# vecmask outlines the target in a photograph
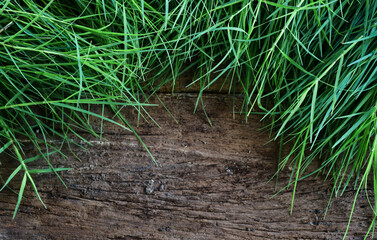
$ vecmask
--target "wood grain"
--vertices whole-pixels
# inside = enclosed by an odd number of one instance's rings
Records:
[[[0,239],[340,239],[345,231],[355,192],[350,190],[341,198],[333,199],[326,220],[323,216],[331,188],[331,181],[324,182],[321,176],[307,178],[299,183],[296,195],[293,216],[289,215],[292,191],[288,189],[274,197],[275,180],[268,181],[276,172],[277,143],[264,144],[270,140],[268,134],[259,130],[263,125],[257,115],[250,117],[246,123],[242,115],[233,115],[233,106],[241,107],[242,97],[235,98],[227,95],[207,94],[204,98],[207,113],[213,125],[209,125],[201,108],[193,115],[196,96],[188,93],[172,95],[160,93],[160,97],[179,123],[176,123],[162,106],[149,107],[148,111],[161,128],[149,121],[141,120],[136,130],[161,166],[156,166],[133,134],[111,124],[104,124],[104,141],[87,136],[92,144],[86,150],[73,146],[73,152],[83,161],[77,160],[65,145],[64,151],[69,158],[53,157],[56,166],[72,167],[72,170],[61,174],[69,189],[66,189],[53,174],[44,174],[35,178],[42,197],[48,209],[43,209],[29,185],[15,221],[11,217],[18,197],[8,189],[0,192]],[[348,239],[359,239],[367,229],[372,216],[365,194],[361,192],[349,232]],[[0,173],[3,178],[7,177],[14,166],[14,161],[3,154]],[[134,109],[126,109],[123,113],[135,127],[137,115]],[[278,188],[284,187],[290,176],[288,171],[279,175]],[[99,122],[93,119],[92,125],[99,131]],[[19,183],[13,182],[11,186],[18,190]],[[33,155],[37,152],[31,147],[28,154]]]

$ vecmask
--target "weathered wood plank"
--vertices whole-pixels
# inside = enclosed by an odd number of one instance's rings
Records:
[[[225,95],[205,95],[204,100],[208,114],[214,126],[208,124],[202,110],[192,115],[196,97],[189,94],[159,94],[177,120],[177,124],[161,106],[149,108],[149,113],[162,127],[156,127],[153,123],[142,121],[137,131],[160,164],[156,166],[138,141],[132,134],[110,124],[105,124],[105,140],[90,138],[93,145],[86,151],[73,146],[74,151],[83,162],[78,161],[66,148],[68,159],[55,159],[60,165],[74,168],[62,174],[69,188],[65,189],[55,176],[46,174],[35,177],[43,199],[49,208],[43,209],[29,187],[15,220],[10,219],[18,197],[9,190],[0,191],[0,239],[338,239],[343,236],[352,204],[354,191],[350,191],[342,198],[334,200],[325,220],[321,219],[332,187],[330,182],[324,183],[320,177],[306,179],[299,183],[293,216],[289,216],[291,191],[284,191],[273,198],[275,181],[267,182],[276,171],[277,144],[264,145],[269,139],[268,134],[257,130],[263,127],[258,116],[252,116],[246,124],[242,116],[237,115],[232,119],[233,97]],[[362,193],[350,229],[349,238],[362,237],[368,226],[371,214],[367,201]],[[11,160],[2,156],[1,177],[9,175]],[[279,188],[285,185],[290,177],[288,171],[279,175]],[[124,113],[136,124],[135,111],[129,110]],[[241,98],[236,100],[235,105],[241,106]],[[32,148],[28,154],[37,153]],[[92,123],[98,127],[98,122]]]

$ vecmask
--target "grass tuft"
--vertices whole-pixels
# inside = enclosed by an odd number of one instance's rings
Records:
[[[49,161],[50,151],[60,153],[60,149],[47,142],[49,136],[59,137],[69,144],[68,133],[82,138],[77,129],[99,136],[87,121],[88,116],[93,116],[115,123],[115,121],[84,109],[88,105],[108,105],[119,118],[119,109],[124,106],[133,107],[147,116],[144,99],[165,84],[170,84],[173,90],[178,77],[188,70],[198,73],[192,83],[201,86],[196,108],[203,104],[199,97],[215,82],[225,78],[229,83],[229,92],[240,88],[245,97],[242,113],[247,117],[258,107],[271,122],[270,127],[274,139],[282,139],[281,147],[291,142],[293,146],[288,156],[279,160],[279,170],[289,165],[293,165],[292,182],[295,191],[298,180],[303,178],[310,162],[317,158],[322,159],[322,166],[314,173],[323,172],[334,181],[332,196],[339,196],[349,187],[354,187],[357,196],[361,189],[371,187],[375,197],[377,182],[376,143],[375,136],[377,129],[376,105],[377,93],[377,2],[368,0],[352,1],[297,0],[291,1],[244,0],[224,1],[156,1],[91,1],[87,0],[61,1],[8,1],[0,2],[0,89],[1,153],[9,148],[20,164],[10,177],[23,171],[24,177],[18,196],[22,196],[24,186],[28,179],[39,197],[31,176],[36,171],[28,170],[20,138],[27,138],[35,145],[51,171],[57,175],[61,169],[54,168]],[[368,233],[373,233],[377,207],[371,203],[374,218]],[[122,116],[126,129],[136,133]],[[35,128],[43,137],[36,136]],[[45,146],[46,152],[42,152],[41,144]]]

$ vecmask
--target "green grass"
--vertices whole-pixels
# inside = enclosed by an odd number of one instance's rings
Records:
[[[294,170],[288,186],[292,185],[294,197],[298,180],[308,175],[305,171],[313,159],[320,158],[323,164],[313,175],[323,171],[334,183],[332,196],[340,196],[349,187],[355,188],[356,194],[369,186],[376,197],[377,187],[376,111],[377,107],[377,2],[368,0],[347,0],[339,1],[317,0],[269,1],[265,0],[201,1],[184,0],[180,1],[89,1],[85,0],[63,1],[8,1],[0,3],[0,89],[1,153],[8,149],[21,164],[10,177],[19,173],[24,174],[19,196],[29,181],[38,197],[38,192],[32,178],[33,171],[27,167],[20,138],[26,138],[33,142],[50,170],[58,176],[59,169],[53,167],[49,161],[50,151],[60,152],[61,146],[53,146],[46,140],[51,136],[60,137],[64,143],[73,144],[67,136],[72,134],[85,141],[79,133],[84,131],[100,137],[88,121],[89,115],[117,123],[112,119],[85,110],[87,105],[108,105],[124,123],[124,128],[136,132],[118,112],[121,107],[134,107],[143,116],[148,117],[146,110],[147,98],[165,84],[169,84],[174,88],[176,79],[187,70],[197,73],[193,82],[201,87],[196,107],[204,107],[200,99],[205,90],[222,77],[226,77],[230,93],[241,88],[245,97],[241,114],[246,117],[259,110],[270,120],[271,138],[282,141],[281,147],[288,143],[292,146],[289,156],[280,159],[279,170],[291,164]],[[370,199],[373,217],[370,232],[374,232],[376,200]],[[34,130],[39,130],[43,137],[39,139]],[[48,151],[42,152],[41,144]]]

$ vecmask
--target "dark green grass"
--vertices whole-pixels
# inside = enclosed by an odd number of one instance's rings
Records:
[[[271,118],[271,138],[293,145],[288,157],[280,160],[279,170],[290,164],[294,168],[289,186],[293,184],[293,197],[298,182],[313,159],[320,158],[323,164],[314,174],[324,172],[334,183],[332,196],[340,196],[351,183],[357,194],[364,188],[371,187],[375,196],[377,189],[377,152],[376,147],[377,73],[377,2],[369,0],[343,1],[314,0],[274,1],[261,0],[249,1],[93,1],[82,0],[66,1],[30,1],[2,1],[0,8],[0,61],[1,67],[0,96],[1,152],[9,148],[21,165],[13,173],[24,173],[19,197],[26,183],[30,182],[38,193],[23,155],[23,145],[17,140],[21,137],[30,139],[39,151],[44,144],[48,152],[41,152],[49,170],[58,174],[61,169],[54,168],[49,162],[50,151],[59,151],[59,146],[48,145],[47,136],[61,137],[68,144],[67,134],[73,134],[80,138],[78,129],[100,136],[87,120],[90,115],[109,121],[115,121],[85,110],[85,106],[94,104],[109,105],[124,122],[124,127],[133,132],[126,119],[117,114],[122,107],[135,107],[142,116],[148,117],[143,100],[164,84],[170,84],[174,87],[176,79],[187,70],[197,73],[193,82],[202,86],[196,107],[202,107],[200,95],[222,76],[227,78],[230,94],[236,87],[242,89],[245,98],[241,114],[246,117],[260,109],[266,118]],[[367,235],[374,230],[376,214],[375,198],[369,198],[374,218]],[[35,133],[37,127],[44,137],[39,139]]]

